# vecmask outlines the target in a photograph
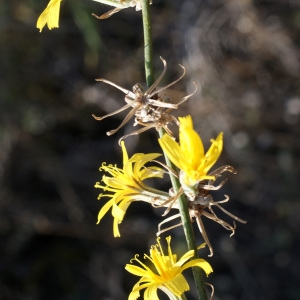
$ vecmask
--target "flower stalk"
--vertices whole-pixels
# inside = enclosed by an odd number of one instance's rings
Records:
[[[150,0],[141,0],[142,8],[143,29],[144,33],[144,59],[145,71],[147,86],[150,87],[154,82],[153,61],[153,57],[152,36],[152,27],[151,23],[150,4]]]
[[[141,0],[142,6],[142,12],[144,35],[144,46],[145,68],[146,81],[149,88],[153,84],[154,80],[153,71],[153,59],[152,36],[151,20],[150,9],[150,0]],[[183,194],[178,198],[179,205],[179,209],[185,234],[188,247],[189,250],[194,250],[194,255],[193,259],[198,259],[197,248],[194,233],[190,218],[188,209],[186,196]],[[208,300],[207,296],[204,279],[204,275],[202,271],[196,267],[192,267],[193,274],[197,290],[199,300]],[[170,177],[174,192],[176,194],[181,186],[179,181],[174,175],[170,173]],[[165,153],[164,154],[167,166],[174,170],[178,170],[175,166],[169,159]],[[160,139],[165,133],[165,131],[162,127],[159,131]],[[184,293],[182,296],[184,297]]]

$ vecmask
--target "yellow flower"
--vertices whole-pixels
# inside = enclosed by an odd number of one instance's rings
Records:
[[[151,247],[149,256],[145,254],[144,257],[150,260],[153,264],[155,268],[155,271],[153,271],[143,263],[136,256],[133,260],[137,261],[142,267],[136,266],[128,263],[125,268],[127,271],[135,275],[142,277],[135,285],[127,300],[136,300],[140,295],[140,290],[146,288],[144,295],[144,300],[158,300],[157,289],[160,289],[164,291],[168,294],[170,293],[179,298],[184,292],[189,290],[189,286],[185,278],[181,273],[186,269],[192,267],[201,267],[207,275],[213,271],[209,263],[203,259],[198,258],[187,261],[194,257],[194,250],[187,251],[177,262],[177,255],[172,253],[170,244],[171,240],[170,236],[166,238],[168,245],[168,253],[165,255],[160,243],[160,238],[157,239],[157,244]],[[206,244],[202,244],[198,249],[203,248]]]
[[[44,26],[47,24],[49,29],[51,30],[53,28],[58,28],[59,26],[59,20],[60,4],[62,0],[50,0],[46,8],[42,13],[38,19],[37,22],[37,27],[40,31],[41,32]]]
[[[211,140],[212,143],[208,151],[205,154],[203,144],[201,139],[197,132],[193,128],[193,124],[191,116],[178,118],[180,122],[179,133],[179,137],[180,145],[172,138],[166,134],[161,138],[159,140],[160,146],[172,162],[182,171],[181,178],[181,184],[189,187],[193,187],[201,181],[204,180],[214,180],[216,176],[210,176],[208,172],[218,159],[222,151],[223,145],[223,135],[222,131],[217,137],[216,140]]]
[[[103,176],[102,180],[106,185],[101,185],[98,181],[95,186],[109,192],[108,194],[100,194],[98,200],[103,197],[107,197],[111,198],[101,209],[98,215],[98,224],[111,207],[114,219],[113,226],[113,231],[114,237],[120,237],[120,234],[118,226],[122,221],[129,206],[133,201],[144,201],[150,203],[160,203],[158,199],[162,202],[166,201],[170,196],[166,193],[152,188],[143,183],[144,179],[156,177],[163,178],[164,170],[156,166],[144,167],[145,164],[161,155],[158,153],[151,153],[147,154],[139,153],[134,154],[129,160],[124,141],[122,141],[121,144],[123,155],[123,170],[113,165],[107,165],[103,163],[100,169],[109,173],[113,177]]]

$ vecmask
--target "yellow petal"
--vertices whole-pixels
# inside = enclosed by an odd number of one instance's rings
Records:
[[[139,286],[139,281],[134,287],[132,290],[132,291],[129,295],[128,300],[137,300],[135,299],[139,298],[140,294],[139,289],[137,289],[135,288]]]
[[[205,248],[206,244],[205,242],[203,243],[197,247],[197,250],[199,250],[203,248]]]
[[[148,288],[151,284],[152,283],[140,284],[144,281],[142,279],[138,281],[133,288],[132,291],[129,296],[128,300],[134,300],[138,298],[140,294],[141,293],[139,293],[141,289]],[[144,298],[145,299],[146,299],[145,295]],[[153,299],[148,299],[151,300]]]
[[[182,274],[178,274],[176,277],[169,281],[164,284],[173,294],[179,297],[184,292],[189,290],[189,286],[186,280]]]
[[[148,162],[155,159],[163,154],[155,153],[151,153],[147,154],[141,153],[136,153],[129,159],[128,163],[132,163],[135,162],[133,169],[133,176],[138,177],[139,177],[142,167]]]
[[[126,264],[125,269],[129,272],[137,276],[143,277],[148,275],[148,270],[146,270],[138,266],[137,266],[130,264]]]
[[[206,160],[204,171],[206,175],[207,171],[208,172],[211,167],[215,164],[219,157],[222,151],[223,147],[223,132],[220,132],[216,139],[217,140],[211,140],[212,143],[210,147],[205,156]]]
[[[207,276],[212,272],[213,272],[213,270],[211,266],[206,260],[202,259],[198,258],[200,259],[195,259],[188,262],[181,268],[181,272],[186,269],[190,267],[194,267],[196,266],[202,268],[205,272]]]
[[[177,266],[181,266],[187,261],[194,256],[194,250],[190,250],[184,254],[178,261],[175,265]]]
[[[59,26],[59,20],[60,4],[62,0],[50,0],[46,8],[42,13],[38,19],[37,22],[37,28],[40,29],[40,33],[42,31],[43,27],[47,24],[49,29],[51,30],[53,28],[58,28]]]
[[[98,217],[98,221],[97,223],[98,225],[103,217],[112,206],[114,202],[114,200],[112,199],[110,200],[103,206],[99,212]]]
[[[180,143],[180,149],[181,147],[183,153],[185,153],[185,157],[188,165],[194,167],[192,168],[196,169],[204,155],[204,149],[202,141],[200,137],[197,132],[193,129],[193,124],[191,116],[189,116],[185,117],[179,118],[180,122],[179,139]]]
[[[144,299],[147,300],[159,300],[158,295],[157,297],[157,292],[158,284],[153,284],[151,285],[145,290],[144,295]]]
[[[122,221],[126,212],[117,205],[116,205],[114,200],[114,204],[112,208],[112,216],[120,221]]]
[[[123,164],[125,165],[128,161],[128,156],[127,149],[126,149],[124,140],[122,140],[121,143],[122,150],[123,156]]]
[[[115,218],[114,217],[113,224],[113,234],[115,238],[118,237],[122,236],[120,234],[118,224],[119,226],[119,220]]]
[[[182,163],[181,163],[184,158],[185,153],[182,152],[182,150],[177,142],[167,134],[164,134],[163,137],[158,139],[159,143],[161,147],[168,157],[178,168],[182,169],[183,167]]]
[[[161,168],[154,166],[152,167],[142,168],[144,169],[140,170],[139,177],[142,182],[144,179],[156,177],[154,178],[163,178],[165,171]]]

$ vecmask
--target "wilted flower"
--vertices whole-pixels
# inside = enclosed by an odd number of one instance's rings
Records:
[[[179,121],[171,113],[174,108],[167,108],[159,107],[155,108],[153,107],[149,107],[147,113],[145,114],[141,111],[135,112],[135,122],[133,126],[142,125],[143,127],[133,132],[123,136],[119,141],[119,142],[124,139],[130,136],[139,134],[148,130],[154,127],[158,132],[162,128],[171,136],[173,136],[173,132],[169,129],[168,125],[174,123],[178,126],[180,125]],[[194,82],[196,88],[192,93],[182,98],[180,102],[176,104],[178,106],[182,104],[192,96],[194,95],[197,90],[197,84]],[[169,102],[167,98],[163,100],[164,103]]]
[[[147,266],[137,258],[138,254],[131,261],[135,260],[137,262],[141,265],[141,267],[130,264],[126,265],[125,269],[132,274],[142,277],[135,285],[128,299],[133,300],[137,299],[140,295],[140,290],[145,289],[144,298],[146,300],[158,300],[157,289],[160,289],[169,294],[179,297],[185,292],[189,290],[189,286],[185,278],[181,273],[186,269],[192,267],[198,267],[204,270],[207,276],[213,271],[209,263],[203,259],[199,258],[193,259],[194,255],[194,249],[187,252],[177,261],[177,255],[172,252],[170,244],[171,240],[170,236],[166,238],[168,246],[167,254],[165,254],[160,243],[160,238],[157,238],[157,244],[151,247],[150,252],[150,256],[145,253],[144,258],[149,260],[153,265],[153,269]],[[206,244],[202,244],[198,249],[203,248]]]
[[[163,178],[164,170],[155,166],[145,167],[145,164],[161,155],[158,153],[151,153],[147,154],[139,153],[134,154],[129,160],[124,141],[122,141],[121,145],[123,153],[123,170],[113,165],[107,165],[103,163],[100,169],[109,173],[112,177],[104,176],[101,178],[105,185],[101,185],[98,181],[95,186],[96,188],[100,188],[110,193],[100,194],[98,200],[104,197],[108,197],[111,198],[101,209],[98,215],[98,224],[111,207],[114,219],[113,228],[114,237],[120,237],[120,234],[118,226],[122,221],[129,206],[133,201],[144,201],[149,203],[153,203],[153,201],[165,201],[170,197],[167,193],[154,189],[143,183],[145,179],[157,177],[158,178]]]
[[[93,15],[99,19],[106,19],[110,17],[112,15],[118,12],[123,9],[130,7],[136,7],[136,9],[137,11],[142,9],[140,0],[93,0],[95,1],[112,6],[116,7],[116,8],[111,10],[104,14],[100,16],[98,16],[94,14]],[[150,1],[150,4],[152,4],[152,1]]]
[[[166,108],[177,109],[180,104],[181,104],[196,92],[182,98],[178,104],[174,104],[167,102],[163,102],[167,97],[163,99],[158,97],[158,93],[167,88],[171,86],[180,80],[185,74],[185,68],[180,65],[183,69],[183,73],[178,79],[167,85],[163,87],[156,89],[165,74],[167,65],[165,60],[162,57],[161,59],[164,65],[164,69],[159,77],[147,91],[144,91],[142,85],[137,83],[133,87],[133,91],[130,91],[110,81],[100,78],[95,81],[101,81],[111,85],[122,91],[125,95],[125,99],[126,105],[117,110],[102,117],[93,116],[95,119],[100,121],[110,116],[114,115],[127,109],[131,107],[131,109],[122,122],[116,129],[107,132],[107,135],[111,135],[115,133],[129,121],[133,116],[137,117],[136,121],[140,120],[142,121],[147,120],[150,122],[154,117],[152,116],[153,112],[156,108]]]
[[[189,213],[191,220],[195,219],[198,226],[199,230],[203,237],[210,251],[209,256],[213,256],[213,249],[210,242],[208,237],[201,217],[203,216],[216,222],[227,230],[231,231],[231,236],[235,234],[236,225],[234,221],[232,225],[222,219],[217,215],[213,209],[213,206],[218,207],[221,211],[235,220],[241,223],[245,224],[247,222],[231,213],[220,205],[229,201],[229,196],[225,195],[225,199],[220,201],[215,201],[209,191],[199,186],[198,192],[198,196],[193,200],[188,200],[188,205]],[[158,230],[157,235],[170,230],[183,224],[181,222],[175,225],[162,229],[161,230],[162,225],[181,217],[180,212],[163,220],[158,226]],[[220,168],[214,172],[215,176],[219,177],[224,171],[235,172],[233,168],[229,166],[225,166]],[[219,189],[224,184],[226,180],[222,182],[217,186],[213,185],[214,181],[210,180],[207,185],[211,188]],[[169,212],[170,209],[179,209],[178,202],[174,201],[169,207],[166,212]],[[162,203],[159,207],[166,206],[167,201],[166,203]]]
[[[59,21],[60,5],[62,0],[50,0],[46,8],[42,13],[38,19],[37,22],[37,27],[40,31],[41,32],[44,26],[47,24],[49,29],[51,30],[53,28],[58,28],[59,26]]]

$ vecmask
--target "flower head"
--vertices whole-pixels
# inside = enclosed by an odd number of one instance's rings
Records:
[[[50,0],[46,8],[42,13],[38,19],[37,22],[37,27],[40,31],[41,32],[44,26],[47,24],[49,29],[51,30],[53,28],[58,28],[59,26],[59,20],[60,4],[62,0]]]
[[[185,74],[185,68],[180,65],[183,70],[183,74],[177,79],[171,83],[161,88],[157,88],[165,73],[167,68],[167,64],[165,60],[161,57],[159,58],[163,61],[164,68],[161,74],[155,82],[145,91],[142,85],[138,83],[133,86],[133,90],[130,91],[108,80],[101,78],[95,80],[97,81],[104,82],[113,86],[122,91],[125,95],[125,100],[126,104],[121,108],[113,112],[101,117],[93,116],[96,120],[102,121],[105,118],[109,117],[127,109],[131,107],[131,109],[125,117],[121,124],[115,129],[111,130],[106,134],[109,136],[117,132],[121,128],[134,116],[136,117],[136,124],[139,124],[139,121],[145,123],[159,120],[160,111],[155,109],[160,108],[177,109],[179,105],[183,103],[193,95],[196,91],[196,89],[193,93],[182,98],[180,102],[176,104],[170,103],[170,99],[167,97],[162,98],[158,96],[158,93],[167,88],[168,88],[178,82]],[[145,130],[141,130],[134,133],[137,134]],[[125,136],[120,139],[126,138]],[[195,82],[196,88],[197,86]],[[158,113],[158,115],[154,114]]]
[[[180,122],[179,131],[179,137],[180,145],[172,138],[166,134],[163,137],[159,139],[160,146],[169,158],[181,171],[181,183],[183,186],[193,187],[203,180],[214,180],[215,176],[208,175],[208,172],[218,159],[222,151],[223,145],[223,135],[222,131],[217,137],[216,140],[211,140],[212,143],[208,151],[205,154],[203,144],[201,139],[197,132],[193,128],[193,124],[191,116],[178,118]]]
[[[97,15],[93,14],[93,15],[99,19],[106,19],[110,17],[112,15],[118,12],[123,9],[130,7],[135,7],[137,11],[142,9],[141,1],[139,0],[93,0],[95,1],[112,6],[116,7],[115,8],[102,15],[98,17]],[[150,4],[152,4],[152,0],[150,2]]]
[[[172,252],[170,244],[171,240],[170,236],[166,238],[168,246],[167,254],[164,253],[160,243],[160,238],[157,238],[157,244],[151,247],[149,256],[145,254],[144,257],[148,259],[153,265],[155,269],[154,272],[136,257],[133,260],[137,261],[141,266],[141,267],[130,264],[126,265],[125,269],[132,274],[142,277],[135,285],[129,296],[128,300],[134,300],[138,298],[142,289],[146,288],[144,296],[144,300],[158,300],[157,289],[161,289],[170,293],[178,297],[184,293],[184,292],[189,290],[189,286],[185,278],[181,273],[186,269],[192,267],[201,267],[207,275],[213,271],[209,263],[203,259],[198,258],[190,260],[194,255],[194,249],[187,252],[177,261],[177,255]],[[198,249],[204,247],[206,244],[202,244]]]
[[[146,179],[156,177],[163,178],[164,170],[156,166],[144,167],[145,164],[161,155],[158,153],[151,153],[147,154],[139,153],[134,154],[129,160],[124,141],[122,141],[121,145],[123,153],[123,170],[113,165],[107,165],[103,163],[100,169],[109,173],[111,177],[103,175],[102,180],[106,185],[101,185],[98,181],[94,187],[100,188],[110,193],[99,195],[98,200],[103,197],[107,197],[111,198],[101,209],[98,215],[98,224],[111,207],[112,209],[112,214],[114,218],[113,231],[115,237],[120,237],[120,234],[118,226],[122,221],[129,206],[133,201],[143,201],[151,203],[157,198],[161,198],[165,200],[168,198],[168,194],[150,187],[142,182]]]

